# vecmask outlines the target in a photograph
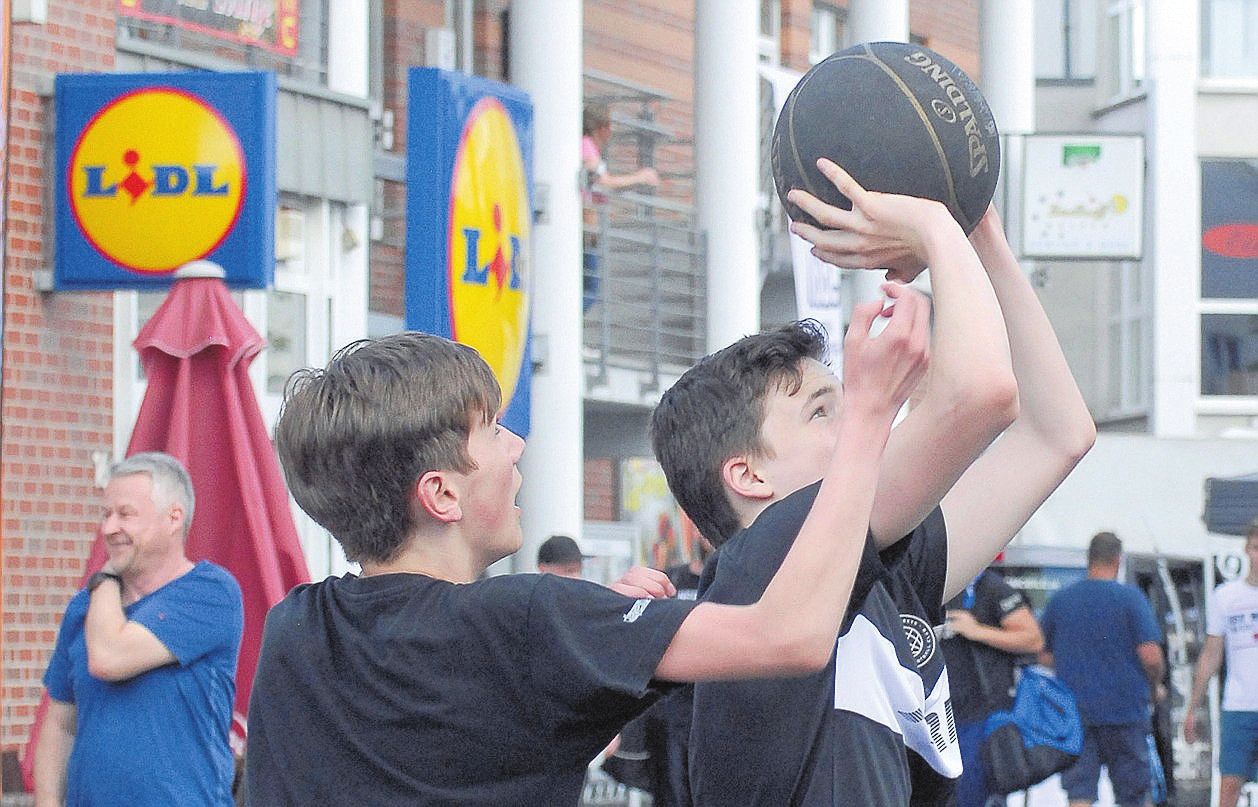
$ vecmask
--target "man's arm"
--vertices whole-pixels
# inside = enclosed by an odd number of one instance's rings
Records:
[[[791,229],[814,245],[813,253],[822,260],[847,268],[887,269],[887,278],[908,282],[929,264],[934,317],[931,366],[922,391],[915,395],[909,413],[892,433],[886,452],[870,525],[877,544],[887,547],[913,530],[928,515],[971,464],[1013,420],[1018,410],[1018,394],[1005,322],[997,296],[973,245],[946,209],[939,204],[919,221],[917,228],[904,229],[885,207],[898,197],[862,190],[842,169],[825,159],[817,165],[845,196],[852,187],[867,201],[849,212],[824,203],[799,190],[791,199],[818,221],[824,229],[796,222]],[[978,569],[963,578],[968,583]]]
[[[1136,649],[1138,658],[1147,678],[1151,695],[1151,700],[1155,702],[1162,700],[1165,693],[1165,688],[1162,682],[1165,669],[1165,662],[1161,646],[1156,642],[1142,642]]]
[[[978,642],[1008,653],[1038,653],[1044,646],[1043,638],[1039,627],[1030,609],[1024,605],[1002,617],[998,626],[986,625],[978,622],[969,611],[948,611],[948,625],[956,634],[974,642]]]
[[[85,636],[88,658],[88,669],[93,676],[104,681],[124,681],[153,669],[177,662],[176,656],[148,628],[136,622],[128,620],[122,604],[122,584],[116,580],[109,579],[97,585],[91,596],[85,622]]]
[[[44,720],[40,725],[39,736],[34,753],[33,774],[35,807],[64,807],[66,795],[66,776],[68,759],[72,748],[76,731],[77,710],[75,705],[50,698]]]
[[[1196,712],[1203,700],[1210,680],[1219,672],[1224,658],[1224,640],[1222,636],[1208,634],[1195,669],[1191,693],[1186,704],[1184,723],[1184,739],[1190,743],[1197,741]]]
[[[942,500],[949,533],[948,566],[944,597],[949,599],[994,558],[1090,449],[1095,440],[1096,428],[1041,304],[1008,245],[998,215],[991,208],[969,238],[983,263],[1005,320],[1020,405],[1017,419],[961,476]]]
[[[856,306],[844,346],[844,395],[836,445],[816,499],[784,561],[757,603],[745,607],[701,602],[683,622],[656,669],[656,678],[678,681],[809,673],[823,668],[830,659],[858,570],[869,522],[881,459],[895,415],[924,372],[929,332],[928,307],[920,295],[905,289],[892,292],[900,297],[889,314],[887,327],[875,338],[868,333],[881,308],[880,302]]]

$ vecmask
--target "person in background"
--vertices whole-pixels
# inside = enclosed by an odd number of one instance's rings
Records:
[[[1151,765],[1148,740],[1152,705],[1166,696],[1162,682],[1165,662],[1161,647],[1162,633],[1149,602],[1137,587],[1117,582],[1122,556],[1122,542],[1113,532],[1103,531],[1094,535],[1087,550],[1087,577],[1057,591],[1047,604],[1040,623],[1045,645],[1040,662],[1056,669],[1056,675],[1074,693],[1084,727],[1084,745],[1078,762],[1060,775],[1071,807],[1084,807],[1097,801],[1100,767],[1106,766],[1117,803],[1123,807],[1139,807],[1150,803]]]
[[[948,670],[954,715],[956,719],[963,769],[957,786],[956,807],[1004,807],[1005,798],[988,793],[980,751],[985,721],[991,713],[1011,708],[1016,684],[1015,671],[1020,656],[1037,653],[1044,647],[1041,631],[1025,597],[1010,586],[999,573],[987,568],[946,605],[946,621],[941,632],[943,653]]]
[[[1218,673],[1225,660],[1227,670],[1220,720],[1220,747],[1218,761],[1220,780],[1218,807],[1236,807],[1244,782],[1258,774],[1258,518],[1248,524],[1244,547],[1249,566],[1246,577],[1221,584],[1211,594],[1207,603],[1207,637],[1198,662],[1184,720],[1184,738],[1191,743],[1198,741],[1196,713],[1203,701],[1209,681]]]
[[[666,574],[677,590],[677,597],[684,599],[696,599],[700,583],[700,579],[706,563],[713,550],[711,544],[700,535],[696,535],[695,540],[690,544],[692,555],[688,561],[670,566],[664,570]]]
[[[549,573],[564,577],[578,579],[582,577],[584,556],[575,540],[569,536],[556,534],[551,536],[539,546],[537,557],[538,573]]]
[[[583,109],[583,135],[581,145],[583,218],[585,231],[583,241],[584,309],[588,310],[598,298],[601,284],[601,267],[598,249],[598,234],[600,227],[599,208],[607,203],[606,190],[620,190],[636,186],[657,187],[661,179],[655,168],[646,165],[624,175],[610,172],[603,152],[607,147],[611,133],[611,115],[606,103],[590,102]]]
[[[189,474],[177,460],[161,452],[137,453],[113,466],[105,490],[101,528],[109,559],[68,605],[44,680],[51,700],[34,755],[35,804],[41,807],[92,805],[231,807],[234,765],[229,739],[237,660],[243,628],[242,590],[228,571],[207,561],[193,562],[185,555],[185,541],[196,503]]]

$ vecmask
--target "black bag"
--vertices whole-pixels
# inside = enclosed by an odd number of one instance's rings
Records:
[[[1011,710],[995,712],[987,718],[980,750],[989,792],[1003,795],[1026,789],[1073,765],[1082,751],[1083,727],[1073,695],[1066,686],[1042,668],[1028,667],[1022,670]]]

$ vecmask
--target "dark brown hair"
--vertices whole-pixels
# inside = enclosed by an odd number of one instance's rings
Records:
[[[652,415],[651,434],[654,452],[663,469],[674,497],[704,537],[717,548],[741,527],[722,480],[722,466],[731,456],[765,451],[760,430],[765,416],[765,401],[770,392],[783,387],[792,395],[802,382],[802,365],[805,359],[825,360],[825,329],[815,321],[805,319],[762,334],[748,336],[698,362],[665,393]]]

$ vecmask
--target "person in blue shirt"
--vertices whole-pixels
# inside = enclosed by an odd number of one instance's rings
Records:
[[[1148,600],[1137,587],[1117,582],[1123,543],[1112,531],[1096,533],[1089,546],[1087,577],[1060,590],[1050,599],[1040,622],[1046,648],[1040,657],[1074,693],[1084,725],[1084,746],[1078,762],[1060,776],[1071,807],[1082,807],[1097,801],[1100,766],[1106,766],[1118,805],[1148,805],[1151,780],[1148,740],[1152,704],[1166,696],[1161,682],[1165,665],[1161,647],[1162,634]]]
[[[95,805],[231,807],[234,764],[229,738],[237,661],[243,626],[242,590],[229,572],[213,563],[189,561],[184,549],[195,501],[189,474],[175,458],[159,452],[144,452],[114,464],[105,491],[101,529],[109,560],[69,602],[44,680],[51,699],[35,750],[34,777],[36,805]]]

